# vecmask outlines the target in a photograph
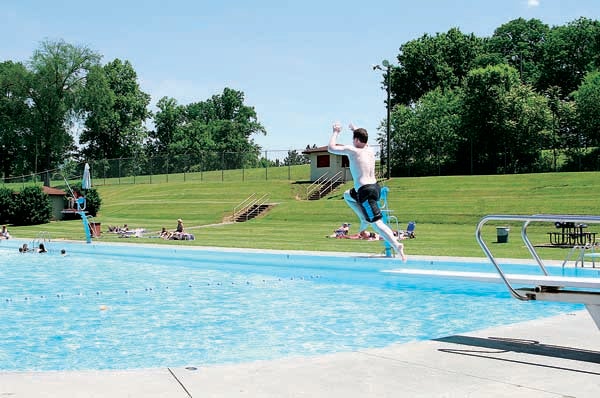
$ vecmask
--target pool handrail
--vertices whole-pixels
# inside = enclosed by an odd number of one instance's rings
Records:
[[[530,296],[520,293],[513,287],[488,247],[483,240],[481,232],[482,227],[489,221],[519,221],[524,222],[521,231],[521,237],[527,248],[545,276],[549,275],[543,261],[538,254],[527,235],[527,228],[531,222],[549,222],[554,223],[558,221],[563,222],[586,223],[595,223],[600,224],[600,216],[580,215],[534,214],[536,215],[488,215],[483,217],[479,222],[477,226],[475,235],[478,243],[499,274],[501,278],[513,297],[523,301],[531,300]]]

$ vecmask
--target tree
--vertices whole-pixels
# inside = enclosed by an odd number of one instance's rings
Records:
[[[419,39],[407,42],[401,46],[398,61],[399,66],[393,68],[391,77],[392,85],[392,105],[399,104],[409,105],[415,102],[424,94],[434,89],[439,88],[443,90],[455,88],[460,86],[471,68],[474,61],[482,51],[483,41],[472,34],[466,35],[456,28],[452,28],[446,33],[439,33],[432,37],[426,34]]]
[[[77,110],[79,96],[84,87],[88,71],[99,62],[100,56],[86,47],[73,45],[60,41],[44,41],[34,53],[30,62],[31,73],[27,85],[32,107],[31,129],[32,135],[28,145],[34,157],[35,170],[50,170],[63,160],[65,154],[72,150],[74,142],[70,129],[77,120]]]
[[[28,160],[28,151],[26,151],[26,136],[32,136],[28,128],[30,114],[27,104],[27,91],[24,83],[27,79],[28,72],[23,64],[7,61],[0,64],[0,170],[7,179],[15,170],[23,174],[26,169]]]
[[[179,128],[168,127],[173,134],[169,147],[173,153],[187,153],[198,156],[191,162],[200,162],[205,166],[201,169],[226,169],[256,166],[260,153],[260,147],[252,141],[251,136],[258,133],[266,134],[264,127],[259,123],[254,108],[244,104],[244,93],[228,88],[224,88],[222,95],[215,95],[205,101],[193,103],[185,106]],[[157,115],[160,121],[169,119],[162,109]]]
[[[600,22],[582,17],[564,26],[552,27],[543,45],[544,56],[540,66],[540,78],[536,87],[539,91],[543,91],[553,86],[560,87],[563,95],[568,96],[578,88],[587,73],[600,68]]]
[[[123,61],[116,59],[102,67],[97,67],[90,72],[86,87],[84,106],[87,116],[85,122],[85,128],[80,137],[80,144],[86,145],[82,151],[88,158],[104,159],[136,157],[143,153],[143,145],[148,135],[143,124],[150,114],[147,108],[150,102],[150,95],[143,92],[137,81],[137,75],[129,61]]]
[[[544,52],[543,45],[548,35],[550,28],[537,19],[526,20],[522,18],[518,18],[500,26],[489,39],[485,41],[485,51],[489,53],[496,53],[501,55],[507,63],[519,71],[520,78],[523,82],[534,85],[538,82],[541,73],[540,68]]]
[[[457,156],[457,150],[463,138],[460,133],[461,96],[459,90],[447,90],[443,92],[438,88],[422,96],[420,100],[412,107],[401,105],[397,106],[391,116],[393,128],[392,141],[392,167],[395,175],[406,175],[408,171],[407,164],[410,164],[411,175],[418,175],[445,174],[449,171],[453,171]]]
[[[549,139],[549,149],[552,149],[552,165],[551,170],[558,171],[558,164],[559,150],[567,149],[567,156],[573,152],[571,149],[579,146],[580,139],[578,129],[576,123],[576,111],[574,102],[567,99],[561,94],[560,87],[554,86],[545,91],[545,95],[548,100],[548,104],[552,117],[552,122],[551,133]]]
[[[464,94],[463,123],[468,145],[460,159],[464,162],[468,160],[471,174],[492,174],[497,172],[500,165],[497,155],[503,148],[506,137],[505,131],[502,126],[503,108],[505,101],[506,95],[514,86],[519,84],[518,72],[513,68],[507,65],[497,65],[473,70],[468,75]]]
[[[471,172],[489,174],[497,173],[534,171],[542,148],[547,144],[551,128],[551,114],[546,98],[535,93],[530,86],[520,84],[517,70],[507,65],[499,65],[470,71],[468,78],[464,98],[464,110],[463,125],[469,145],[463,149],[472,163]]]
[[[546,147],[550,141],[552,130],[552,115],[546,98],[534,92],[530,85],[515,85],[507,94],[504,104],[503,127],[505,134],[501,156],[502,165],[500,171],[504,173],[518,173],[540,171],[538,163],[540,159],[541,150]]]
[[[287,157],[283,159],[283,164],[287,166],[292,165],[297,165],[308,164],[309,160],[308,156],[300,154],[295,150],[288,150],[288,152]]]
[[[183,126],[185,108],[177,103],[176,99],[167,97],[163,97],[158,101],[156,106],[159,110],[154,117],[154,121],[155,129],[150,134],[150,136],[153,140],[154,150],[158,153],[168,152],[170,146],[175,136],[179,135],[178,132]]]
[[[589,144],[597,146],[600,145],[600,72],[596,71],[588,74],[579,88],[573,95],[575,101],[577,113],[577,122],[582,134],[586,137]]]

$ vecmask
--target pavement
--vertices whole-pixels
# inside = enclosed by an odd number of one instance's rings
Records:
[[[142,397],[180,398],[199,397],[324,397],[332,398],[375,397],[528,397],[544,398],[557,397],[600,397],[600,332],[586,310],[573,313],[425,341],[394,345],[383,348],[305,358],[289,358],[271,361],[260,361],[235,365],[203,366],[199,364],[184,368],[165,368],[141,370],[112,371],[0,372],[0,397],[86,398],[99,397],[123,398]]]

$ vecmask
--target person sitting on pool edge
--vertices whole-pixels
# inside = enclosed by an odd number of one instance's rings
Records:
[[[9,239],[10,237],[10,235],[7,229],[7,226],[3,224],[2,229],[0,232],[0,239]]]

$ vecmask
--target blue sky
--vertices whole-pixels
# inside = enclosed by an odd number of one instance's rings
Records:
[[[62,1],[4,0],[0,3],[0,36],[4,39],[0,50],[0,60],[26,61],[44,39],[62,39],[72,44],[85,45],[101,54],[105,63],[117,58],[130,61],[137,72],[142,90],[152,95],[152,107],[161,96],[175,97],[181,105],[205,100],[229,87],[244,92],[246,104],[255,107],[260,121],[267,130],[267,136],[253,136],[254,140],[266,150],[302,149],[308,145],[326,145],[334,120],[366,127],[373,137],[386,114],[381,72],[373,71],[372,66],[384,59],[395,61],[400,45],[427,33],[432,35],[457,27],[464,33],[473,33],[481,37],[490,36],[497,27],[516,18],[536,18],[551,26],[564,24],[582,16],[600,20],[600,0],[427,0],[415,1],[393,0],[362,1],[348,0],[305,0],[292,2],[281,0],[230,1],[174,0],[169,1],[147,0]],[[347,129],[341,140],[350,143]]]

